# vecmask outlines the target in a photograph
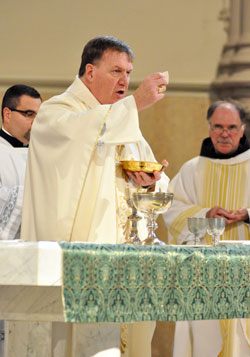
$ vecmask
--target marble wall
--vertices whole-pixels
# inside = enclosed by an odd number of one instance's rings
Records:
[[[159,0],[152,5],[152,0],[123,1],[109,0],[104,1],[96,0],[89,1],[49,0],[39,1],[25,0],[21,2],[17,0],[1,1],[0,8],[0,30],[1,46],[0,87],[6,87],[17,81],[29,81],[37,85],[56,86],[72,79],[78,71],[81,54],[84,45],[89,39],[99,35],[111,35],[119,38],[130,44],[135,54],[133,80],[138,82],[147,75],[157,71],[169,71],[171,82],[186,84],[191,83],[202,84],[211,82],[214,77],[222,48],[226,40],[226,34],[219,18],[227,0],[177,0]]]

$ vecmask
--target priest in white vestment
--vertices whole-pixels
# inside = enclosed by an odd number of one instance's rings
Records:
[[[120,160],[132,160],[155,161],[152,151],[142,135],[139,126],[138,111],[147,108],[163,98],[167,82],[164,73],[155,73],[145,79],[132,96],[125,97],[133,67],[132,62],[133,55],[129,47],[122,42],[111,37],[102,36],[91,40],[84,48],[79,74],[69,88],[62,94],[54,97],[43,103],[33,127],[29,152],[25,187],[24,206],[22,225],[22,239],[27,240],[73,241],[104,243],[123,243],[126,237],[127,221],[130,211],[125,198],[125,188],[128,184],[133,189],[159,188],[163,191],[167,191],[168,179],[164,174],[155,171],[153,175],[140,172],[124,172],[120,164]],[[143,335],[137,337],[141,352],[131,352],[130,356],[149,356],[151,340]],[[140,238],[145,238],[145,227],[139,227]],[[146,339],[146,343],[140,343],[140,339]],[[129,348],[133,345],[128,342]]]
[[[20,231],[22,210],[24,183],[29,136],[31,126],[41,104],[41,99],[40,95],[34,88],[24,85],[17,84],[11,87],[5,92],[2,103],[2,127],[0,130],[0,240],[10,240],[20,238]],[[3,356],[4,326],[2,321],[0,321],[0,356]]]
[[[218,101],[212,104],[207,113],[210,137],[203,141],[200,156],[194,158],[183,165],[178,173],[169,184],[169,190],[174,192],[174,200],[172,206],[164,217],[168,230],[169,244],[194,244],[194,236],[188,231],[187,222],[187,217],[224,217],[226,221],[226,228],[222,240],[250,240],[249,228],[250,196],[250,146],[244,134],[245,128],[245,112],[238,103]],[[250,320],[235,319],[233,320],[220,320],[184,322],[177,322],[176,327],[174,347],[174,357],[184,357],[188,356],[199,357],[245,357],[250,356]],[[211,244],[211,238],[206,234],[201,243],[206,244]]]

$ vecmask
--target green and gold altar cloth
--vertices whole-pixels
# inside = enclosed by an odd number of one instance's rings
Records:
[[[145,321],[171,321],[242,318],[250,318],[250,245],[219,245],[215,247],[165,246],[145,246],[75,243],[60,243],[63,250],[63,296],[65,311],[65,320],[69,322],[122,322]]]

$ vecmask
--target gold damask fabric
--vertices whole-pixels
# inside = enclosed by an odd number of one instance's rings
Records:
[[[144,246],[101,244],[81,243],[66,243],[59,243],[63,251],[63,296],[65,311],[65,321],[70,322],[116,322],[153,321],[171,321],[246,318],[250,318],[250,245],[235,245],[229,244],[205,247],[183,246]]]

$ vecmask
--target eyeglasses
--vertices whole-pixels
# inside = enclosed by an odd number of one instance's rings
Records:
[[[34,117],[38,114],[37,113],[31,110],[27,110],[25,111],[12,108],[8,108],[12,111],[17,112],[23,115],[24,117],[29,118],[36,118]]]
[[[210,129],[215,133],[218,135],[221,135],[224,131],[228,131],[226,132],[231,135],[236,135],[240,130],[244,128],[244,124],[239,127],[235,126],[237,125],[232,125],[227,128],[225,128],[222,126],[218,124],[217,124],[213,126],[210,125]]]

